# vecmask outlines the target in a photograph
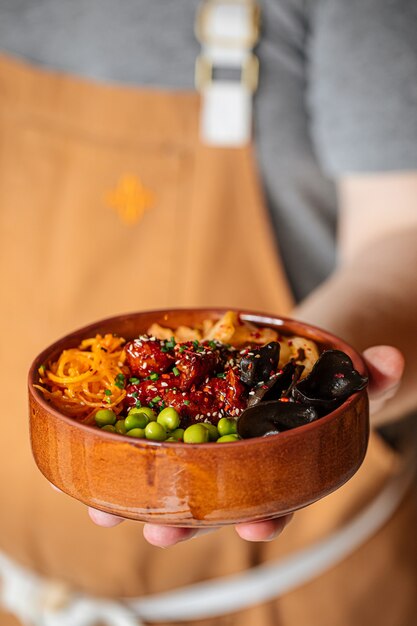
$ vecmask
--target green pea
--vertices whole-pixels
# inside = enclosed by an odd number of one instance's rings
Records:
[[[149,407],[139,407],[137,408],[135,407],[131,409],[130,408],[129,415],[137,413],[141,413],[145,414],[148,418],[149,422],[157,420],[157,416],[154,410]]]
[[[145,430],[141,428],[134,428],[126,432],[126,435],[130,437],[139,438],[145,438]]]
[[[144,429],[149,422],[149,420],[146,414],[138,411],[133,413],[129,412],[128,416],[125,419],[125,426],[127,432],[134,428],[139,428]]]
[[[216,426],[210,423],[204,422],[203,421],[203,426],[204,426],[208,429],[209,435],[209,441],[216,441],[219,437],[219,433]]]
[[[167,438],[167,434],[165,430],[162,425],[157,422],[149,422],[145,428],[145,435],[147,439],[159,441],[163,441]]]
[[[167,407],[162,410],[159,414],[157,418],[157,422],[163,426],[167,431],[172,431],[178,428],[180,424],[180,416],[176,410],[172,407]]]
[[[115,429],[118,433],[123,435],[126,434],[126,430],[125,421],[124,419],[119,419],[116,421],[115,428]]]
[[[96,412],[95,417],[96,424],[99,426],[114,425],[117,419],[116,415],[113,410],[109,409],[101,409]]]
[[[178,428],[173,431],[173,432],[170,433],[170,437],[175,439],[177,441],[182,441],[183,439],[184,433],[184,429],[180,428]]]
[[[229,434],[220,437],[217,439],[217,443],[230,442],[234,442],[239,440],[240,439],[238,435],[236,434]]]
[[[115,427],[114,426],[110,424],[106,424],[100,429],[106,431],[115,433],[117,432]]]
[[[184,432],[184,443],[207,443],[209,440],[209,430],[202,424],[193,424],[187,428]]]
[[[237,430],[237,424],[235,420],[233,419],[229,419],[225,417],[224,417],[219,420],[217,426],[219,434],[221,437],[227,435],[236,434]]]

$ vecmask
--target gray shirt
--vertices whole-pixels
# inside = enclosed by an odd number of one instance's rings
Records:
[[[334,179],[346,173],[417,169],[417,3],[412,0],[261,0],[263,23],[261,39],[257,51],[261,67],[260,84],[255,103],[255,134],[259,165],[273,226],[296,297],[301,298],[323,281],[333,268],[335,260],[336,205]],[[198,0],[0,0],[0,45],[3,50],[45,67],[104,81],[171,88],[193,88],[194,62],[199,50],[193,28]]]

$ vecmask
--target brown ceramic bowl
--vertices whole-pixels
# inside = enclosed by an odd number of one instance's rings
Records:
[[[33,386],[38,380],[38,366],[56,357],[64,348],[77,346],[81,339],[100,333],[112,332],[130,339],[144,332],[154,321],[173,328],[181,324],[192,325],[206,319],[219,319],[224,310],[173,310],[135,313],[103,320],[74,332],[51,345],[36,358],[29,372],[30,421],[32,450],[38,467],[48,480],[69,495],[94,508],[131,519],[181,526],[214,526],[269,518],[299,509],[325,496],[342,485],[357,471],[365,456],[369,431],[367,394],[365,390],[353,395],[335,411],[310,424],[273,436],[243,440],[232,443],[191,444],[155,442],[125,437],[80,424],[53,408]],[[356,368],[363,374],[365,367],[361,357],[343,341],[322,330],[292,320],[245,312],[241,317],[259,325],[279,328],[280,332],[295,334],[313,339],[322,348],[337,348],[349,354]]]

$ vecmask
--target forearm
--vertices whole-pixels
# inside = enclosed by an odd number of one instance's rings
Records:
[[[393,345],[403,352],[406,362],[405,374],[399,392],[374,419],[377,424],[395,420],[417,410],[417,226],[376,240],[342,265],[330,278],[295,310],[294,316],[298,318],[325,328],[344,338],[359,350],[378,344]]]

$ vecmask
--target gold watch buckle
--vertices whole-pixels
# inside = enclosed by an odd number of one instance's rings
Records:
[[[250,0],[207,0],[199,9],[196,20],[195,29],[195,33],[198,40],[201,44],[212,45],[228,48],[242,47],[250,49],[254,47],[259,38],[260,30],[260,8],[258,4]],[[250,31],[246,38],[239,39],[235,39],[224,37],[214,37],[209,35],[207,27],[208,19],[211,12],[215,9],[216,5],[242,5],[248,8],[251,12],[250,21]]]
[[[249,54],[242,65],[241,72],[241,84],[251,92],[255,92],[258,86],[259,76],[259,61],[255,54]],[[214,66],[211,60],[206,55],[199,55],[196,60],[195,69],[195,85],[198,91],[201,91],[208,86],[213,83],[213,76]]]

